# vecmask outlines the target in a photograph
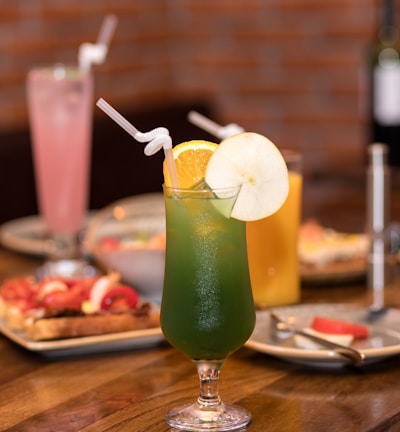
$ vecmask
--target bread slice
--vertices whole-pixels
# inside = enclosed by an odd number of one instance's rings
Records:
[[[159,326],[159,312],[144,314],[138,314],[126,313],[77,316],[43,318],[35,320],[26,328],[27,337],[34,341],[38,341],[69,338],[104,334],[152,328]]]

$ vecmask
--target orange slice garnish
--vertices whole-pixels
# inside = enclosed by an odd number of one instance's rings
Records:
[[[202,180],[204,179],[207,165],[210,158],[214,152],[218,145],[214,143],[202,140],[193,140],[176,145],[172,150],[174,159],[181,188],[191,188]],[[164,161],[163,169],[164,177],[165,186],[172,186],[166,162]]]

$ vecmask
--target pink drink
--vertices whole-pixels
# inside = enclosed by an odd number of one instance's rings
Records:
[[[91,139],[93,82],[90,73],[82,72],[75,67],[67,67],[60,64],[53,67],[31,70],[28,75],[27,87],[29,112],[35,170],[36,184],[40,210],[50,231],[57,234],[72,234],[78,232],[82,225],[87,206],[88,194]]]

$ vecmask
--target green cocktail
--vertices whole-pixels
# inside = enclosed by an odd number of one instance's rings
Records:
[[[167,421],[172,427],[196,431],[208,430],[221,431],[237,429],[247,424],[252,419],[248,412],[239,408],[225,405],[219,399],[217,388],[219,369],[224,359],[231,353],[239,348],[250,336],[255,324],[255,314],[247,261],[245,223],[234,219],[229,216],[240,188],[231,188],[218,191],[173,189],[164,186],[166,214],[167,237],[165,279],[161,311],[161,325],[165,336],[172,345],[189,356],[196,364],[201,380],[200,395],[197,403],[184,409],[175,409],[167,415]]]
[[[164,190],[167,220],[167,237],[165,279],[161,310],[161,328],[171,344],[188,355],[196,365],[200,381],[200,395],[194,404],[176,408],[166,414],[166,423],[177,429],[188,431],[211,431],[218,432],[242,429],[251,422],[251,413],[244,409],[222,403],[218,393],[218,380],[224,359],[243,344],[251,334],[255,324],[255,315],[247,261],[245,222],[263,219],[277,211],[286,200],[289,189],[288,173],[285,161],[277,147],[267,138],[259,134],[249,132],[235,133],[218,144],[201,140],[187,141],[172,148],[172,142],[167,129],[160,127],[146,133],[140,132],[104,101],[98,101],[98,105],[139,142],[148,142],[144,154],[151,155],[163,148],[165,155],[163,167],[165,185]]]

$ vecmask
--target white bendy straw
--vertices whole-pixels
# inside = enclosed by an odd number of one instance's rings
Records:
[[[101,64],[104,62],[108,52],[108,49],[118,21],[116,16],[112,14],[108,14],[104,19],[101,26],[96,43],[94,44],[85,42],[80,45],[78,58],[79,64],[79,68],[88,72],[93,64]]]
[[[188,120],[195,125],[222,140],[227,138],[233,135],[244,132],[244,129],[240,126],[236,124],[232,123],[225,126],[220,125],[209,119],[203,115],[195,111],[190,111],[188,114]]]
[[[150,156],[162,149],[164,150],[165,157],[171,181],[172,187],[179,188],[179,180],[174,159],[172,152],[172,140],[167,129],[163,127],[158,127],[148,132],[144,133],[141,132],[137,129],[109,104],[104,99],[100,98],[97,102],[96,105],[101,109],[120,126],[134,138],[141,143],[148,142],[144,150],[145,155]]]

